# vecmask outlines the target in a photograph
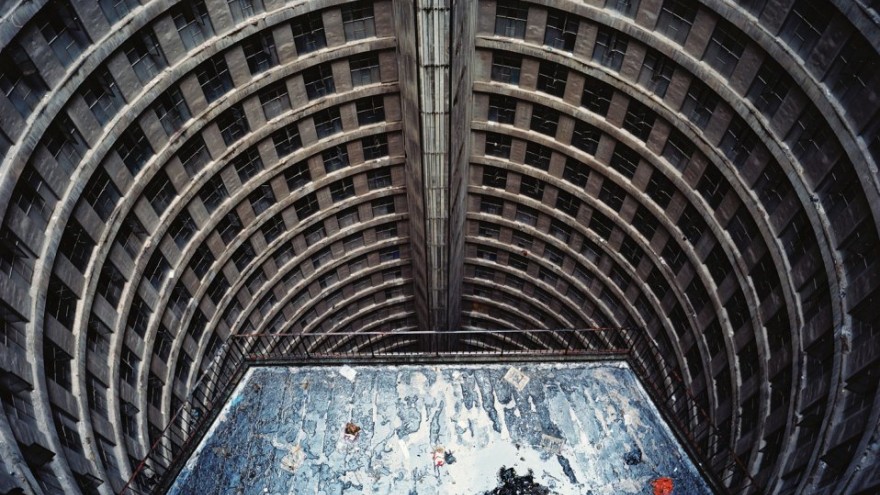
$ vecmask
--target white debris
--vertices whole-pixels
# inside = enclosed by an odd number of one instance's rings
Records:
[[[353,383],[357,374],[357,371],[351,367],[347,365],[343,365],[343,366],[339,368],[339,373],[344,377]]]
[[[530,378],[521,372],[521,371],[514,367],[511,367],[504,376],[504,380],[511,384],[515,388],[520,392],[526,387],[529,382]]]

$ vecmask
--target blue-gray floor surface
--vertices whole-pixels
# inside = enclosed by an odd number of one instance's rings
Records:
[[[673,479],[676,494],[698,495],[712,493],[676,440],[628,367],[621,363],[575,363],[553,364],[518,363],[491,365],[391,366],[257,368],[250,370],[172,487],[170,494],[322,494],[481,495],[498,487],[501,467],[514,468],[518,477],[533,471],[534,482],[555,494],[612,495],[629,493],[650,494],[653,480],[665,476]],[[355,439],[344,431],[349,421],[361,429]]]

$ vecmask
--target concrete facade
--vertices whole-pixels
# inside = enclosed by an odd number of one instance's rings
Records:
[[[771,493],[872,493],[880,486],[878,370],[880,366],[880,116],[880,11],[868,0],[501,0],[459,1],[106,0],[14,0],[0,4],[0,395],[0,493],[114,493],[122,485],[231,333],[435,329],[457,329],[622,327],[649,333],[755,478]]]

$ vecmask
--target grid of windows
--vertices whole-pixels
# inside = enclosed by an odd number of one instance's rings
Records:
[[[87,201],[102,220],[106,221],[121,198],[121,194],[118,188],[103,168],[98,168],[93,174],[86,186],[83,193],[83,198]]]
[[[31,163],[27,164],[24,169],[15,187],[11,199],[25,215],[42,224],[46,223],[51,215],[54,204],[58,199]]]
[[[658,170],[655,170],[648,181],[648,185],[645,189],[645,193],[661,208],[666,208],[669,204],[675,191],[675,187],[669,179]]]
[[[380,82],[381,79],[378,54],[374,52],[352,57],[349,60],[349,67],[353,86],[360,86]]]
[[[612,168],[622,175],[630,179],[634,177],[640,159],[639,154],[627,146],[621,143],[617,143],[609,163]]]
[[[557,10],[552,10],[548,12],[547,21],[544,38],[544,44],[553,48],[570,52],[574,50],[579,24],[579,17]]]
[[[374,170],[367,172],[367,183],[370,190],[380,189],[382,188],[391,187],[393,184],[391,172],[389,168],[381,168],[383,169]]]
[[[482,184],[487,187],[486,191],[501,195],[498,189],[493,190],[487,188],[497,188],[504,189],[509,185],[512,191],[517,190],[523,195],[539,201],[545,199],[548,205],[554,204],[558,212],[568,216],[569,221],[578,215],[589,224],[590,229],[602,237],[610,238],[610,230],[614,228],[608,224],[600,213],[591,211],[590,205],[579,203],[585,191],[575,194],[559,191],[552,187],[547,187],[544,182],[529,176],[520,176],[517,165],[513,164],[511,173],[501,168],[486,166],[475,164],[475,168],[482,176],[475,176],[476,181],[482,179]],[[711,208],[718,208],[725,199],[728,206],[732,206],[731,210],[735,210],[737,201],[730,193],[730,186],[718,168],[700,159],[701,155],[694,155],[695,151],[693,145],[676,130],[672,130],[662,152],[664,159],[674,167],[688,173],[685,182],[696,183],[695,189]],[[677,218],[677,227],[681,231],[677,236],[673,231],[671,240],[664,250],[664,259],[671,259],[670,266],[674,269],[686,261],[678,255],[679,248],[673,244],[686,241],[692,243],[700,241],[707,245],[704,234],[707,230],[692,205],[681,209],[681,205],[687,201],[680,195],[674,203],[671,199],[675,194],[675,189],[670,181],[658,171],[652,171],[647,165],[640,169],[639,180],[633,182],[633,187],[645,187],[645,193],[663,208],[673,203],[673,213]],[[537,105],[520,105],[520,119],[522,128],[526,116],[530,116],[529,127],[533,130],[555,137],[557,126],[562,127],[560,135],[564,136],[571,132],[571,145],[589,154],[596,154],[599,147],[601,133],[593,126],[581,121],[565,118],[560,121],[558,113],[554,114],[554,109]],[[557,154],[551,174],[567,181],[562,187],[568,190],[574,190],[574,186],[585,189],[590,181],[590,191],[583,197],[595,195],[605,204],[599,206],[604,212],[606,204],[611,210],[620,211],[624,204],[624,195],[621,187],[601,177],[595,176],[589,179],[590,167],[574,159]],[[771,116],[780,108],[785,98],[794,88],[793,82],[773,60],[766,59],[749,86],[745,96],[753,103],[756,108],[766,116]],[[100,125],[111,121],[125,103],[109,72],[104,68],[99,68],[96,72],[90,75],[78,90]],[[521,129],[516,132],[518,137],[515,144],[510,137],[498,134],[477,132],[477,142],[484,136],[486,145],[485,151],[487,155],[508,158],[513,154],[516,161],[525,153],[524,161],[528,164],[550,171],[550,150],[535,143],[530,143],[521,137],[530,135],[534,138],[536,134]],[[83,196],[92,206],[97,216],[105,220],[109,219],[121,196],[121,192],[116,184],[127,185],[129,180],[124,171],[120,177],[112,168],[112,162],[108,168],[98,167],[88,184]],[[725,107],[719,114],[716,122],[722,126],[712,133],[721,151],[737,165],[742,165],[753,149],[760,151],[758,137],[750,135],[750,128],[736,117],[725,131],[721,132],[724,128],[723,123],[729,113]],[[701,35],[712,37],[707,41],[709,45],[703,57],[706,63],[720,71],[730,73],[738,62],[744,50],[743,38],[737,39],[738,32],[725,32],[725,21],[721,21],[714,33],[710,34],[714,20],[705,24],[710,27]],[[848,43],[838,58],[833,60],[829,58],[827,63],[831,68],[823,82],[833,92],[839,92],[835,88],[844,81],[852,87],[853,95],[870,87],[870,78],[874,76],[864,71],[869,59],[846,53],[850,44]],[[638,72],[638,82],[644,88],[660,97],[664,96],[670,84],[675,67],[668,58],[649,47],[639,72],[637,57],[631,56],[633,67],[629,67],[628,77],[632,78]],[[333,183],[322,194],[321,202],[327,202],[323,195],[326,192],[333,201],[339,201],[354,195],[354,184],[371,189],[380,189],[392,186],[392,170],[396,174],[405,172],[400,166],[393,168],[387,166],[386,161],[370,163],[369,167],[374,169]],[[153,154],[152,148],[146,136],[153,138],[155,129],[141,128],[138,123],[119,135],[114,146],[120,157],[123,164],[134,174],[138,174]],[[323,165],[328,172],[332,172],[348,164],[348,149],[358,157],[359,150],[363,150],[363,157],[367,160],[388,156],[388,138],[384,133],[364,137],[359,136],[339,149],[331,149],[322,153]],[[154,112],[165,132],[170,136],[181,131],[184,125],[192,116],[179,87],[173,87],[158,96],[148,109]],[[572,50],[577,39],[577,32],[580,27],[577,19],[566,13],[542,8],[532,10],[532,17],[542,19],[544,12],[537,12],[547,10],[547,23],[544,33],[544,45],[553,49],[564,50]],[[772,212],[773,206],[781,204],[791,190],[785,186],[787,182],[784,171],[778,164],[773,163],[767,164],[764,172],[759,172],[760,165],[755,159],[755,169],[750,178],[755,180],[752,189],[759,193],[758,197],[767,210]],[[41,179],[31,163],[31,170],[25,169],[14,194],[20,204],[25,206],[29,200],[33,204],[24,208],[27,210],[43,210],[47,219],[51,215],[52,193],[49,189],[49,184],[55,184],[54,178]],[[689,87],[680,113],[698,127],[705,128],[711,119],[719,101],[718,96],[699,81],[694,80]],[[194,29],[209,29],[201,34],[208,36],[212,35],[210,20],[201,1],[184,7],[178,6],[169,11],[169,15],[173,20],[187,48],[204,41],[197,39],[200,34],[190,32]],[[787,19],[783,19],[784,15],[778,17],[777,24],[787,24],[782,28],[783,34],[791,25],[797,24],[788,34],[806,43],[808,36],[821,37],[827,29],[816,29],[817,20],[809,20],[810,16],[806,6],[824,6],[826,2],[792,0],[787,3],[794,5]],[[526,86],[536,85],[538,91],[559,97],[564,95],[568,70],[563,66],[544,61],[528,60],[526,65],[533,73],[535,66],[541,65],[536,74],[526,74],[530,77],[537,75],[536,80],[528,79]],[[785,139],[798,156],[805,156],[810,146],[818,148],[823,139],[832,141],[834,136],[822,135],[825,130],[821,125],[814,125],[812,119],[822,120],[821,115],[817,116],[808,112],[795,123],[795,131]],[[63,233],[59,247],[59,252],[69,259],[74,267],[81,267],[88,263],[93,243],[84,237],[85,229],[76,220],[71,220]],[[347,40],[376,35],[369,30],[374,29],[372,7],[365,2],[359,2],[336,7],[342,9],[343,21],[351,24],[351,31],[346,25],[345,34]],[[175,145],[185,141],[177,152],[177,157],[188,174],[194,176],[201,172],[210,158],[200,133],[193,136],[179,136],[184,139],[174,139]],[[20,70],[13,68],[8,69],[5,64],[0,74],[0,88],[10,96],[10,100],[14,105],[17,101],[27,103],[22,108],[32,107],[39,98],[39,91],[32,88],[31,94],[36,95],[36,100],[31,96],[16,96],[28,90],[27,77],[39,77],[38,70],[25,69],[31,73],[27,76],[17,74]],[[652,112],[638,102],[632,100],[624,116],[621,108],[615,110],[615,115],[623,118],[623,127],[641,140],[646,140],[652,131],[655,118]],[[584,108],[592,112],[590,118],[609,113],[613,92],[612,86],[586,76],[586,82],[581,102]],[[616,64],[618,69],[626,49],[626,42],[622,35],[616,41],[612,35],[618,34],[606,28],[601,28],[597,38],[596,49],[593,54],[594,59],[613,68]],[[687,37],[696,14],[698,3],[690,1],[659,0],[653,3],[652,8],[659,8],[662,3],[661,16],[668,16],[675,12],[687,14],[687,9],[680,6],[690,7],[694,14],[693,16],[683,15],[678,20],[680,29],[672,29],[672,34],[664,33],[682,44]],[[72,156],[73,160],[67,162],[75,164],[83,154],[81,150],[77,152],[78,143],[83,137],[68,139],[63,132],[65,126],[56,124],[47,135],[45,146],[56,158],[60,163],[65,161],[65,156]],[[258,96],[267,119],[273,119],[286,112],[292,107],[284,82],[280,82],[254,93]],[[174,186],[167,176],[173,173],[169,168],[167,174],[161,170],[147,186],[145,197],[160,214],[169,208],[169,199],[177,195]],[[606,136],[602,156],[612,155],[610,159],[611,167],[627,177],[634,177],[639,158],[637,153],[621,144],[616,146]],[[522,36],[525,36],[526,22],[531,4],[504,1],[499,0],[497,10],[504,26],[501,31],[513,31],[513,36],[520,36],[518,23],[522,22]],[[493,56],[492,67],[492,78],[496,83],[500,82],[518,84],[520,80],[520,68],[523,60],[517,55],[509,55],[499,52]],[[355,84],[370,84],[379,81],[379,57],[375,52],[349,59],[349,67]],[[514,124],[518,103],[517,99],[507,96],[493,94],[484,96],[489,101],[488,120],[495,123]],[[98,285],[98,293],[111,304],[118,304],[122,288],[126,282],[117,268],[108,264],[102,270]],[[649,239],[656,233],[661,234],[657,236],[658,250],[667,236],[665,232],[647,208],[635,204],[632,226]],[[167,227],[170,239],[180,247],[184,247],[193,237],[197,227],[191,215],[185,211],[172,220]],[[294,123],[280,130],[276,127],[272,136],[274,145],[279,156],[285,156],[303,147],[300,139],[298,125]],[[297,190],[310,182],[311,176],[308,162],[297,156],[301,161],[295,164],[280,163],[279,168],[283,167],[284,177],[291,192],[299,196],[303,193]],[[381,104],[382,97],[373,97],[360,100],[354,105],[349,105],[355,110],[359,126],[383,121],[385,110]],[[302,121],[304,130],[312,131],[306,127],[313,123],[320,138],[341,131],[341,121],[338,108],[327,112],[315,114],[314,118],[308,117]],[[234,160],[229,161],[242,181],[247,181],[262,170],[262,161],[255,147],[242,153]],[[226,144],[238,142],[242,134],[248,132],[246,118],[243,123],[237,121],[245,117],[240,106],[236,108],[240,115],[230,119],[230,114],[223,113],[216,121]],[[753,226],[749,224],[747,214],[742,211],[737,211],[737,215],[725,227],[737,244],[747,246],[756,235]],[[208,211],[214,211],[229,196],[219,175],[211,178],[211,182],[202,189],[199,194]],[[199,83],[210,88],[210,81],[218,77],[224,77],[229,84],[223,83],[212,97],[205,88],[206,97],[211,101],[223,100],[223,95],[231,91],[232,83],[222,55],[215,58],[224,65],[219,73],[209,74],[205,84],[199,76]],[[273,194],[268,184],[263,184],[253,193],[247,196],[256,213],[261,214],[275,201],[274,194],[270,197],[264,193]],[[730,272],[720,260],[720,251],[717,247],[705,260],[715,282],[723,281]],[[606,7],[617,11],[620,15],[633,16],[639,7],[639,0],[604,0]],[[313,194],[299,200],[296,204],[297,213],[301,218],[314,217],[318,208],[318,196]],[[524,207],[517,209],[515,204],[511,203],[506,206],[508,218],[515,212],[518,221],[531,225],[537,225],[537,212]],[[619,252],[632,264],[643,261],[638,248],[629,237],[625,237]],[[145,235],[129,235],[123,227],[117,240],[129,253],[138,251],[133,246],[144,241]],[[256,62],[260,52],[266,55],[265,46],[251,50],[246,43],[241,46],[248,59],[248,65],[252,72],[267,69]],[[261,229],[266,239],[270,241],[278,236],[280,231],[285,228],[280,216],[269,220]],[[194,272],[200,277],[207,274],[214,260],[212,256],[194,256],[191,265]],[[558,223],[551,223],[548,218],[542,218],[542,229],[550,224],[549,234],[565,242],[570,241],[571,232],[566,232]],[[864,241],[856,239],[852,256],[847,256],[847,262],[855,266],[860,263],[869,263],[862,252]],[[372,203],[373,214],[386,214],[394,211],[394,199],[389,197]],[[480,205],[484,211],[501,214],[504,208],[504,202],[500,199],[494,198],[490,199],[484,198]],[[63,320],[66,310],[62,306],[58,294],[65,292],[56,285],[52,285],[52,289],[57,289],[52,301],[55,305],[47,307],[47,311],[58,313]],[[363,204],[360,213],[350,208],[346,211],[353,212],[353,216],[339,217],[338,223],[342,226],[344,222],[357,222],[360,215],[370,215]],[[510,229],[505,228],[505,235],[501,236],[499,228],[480,224],[480,235],[491,235],[501,238],[510,234]],[[136,74],[142,81],[144,77],[141,73],[147,74],[154,70],[147,65],[139,72],[136,64],[147,63],[149,57],[139,59],[135,61],[129,56],[129,60],[132,64]],[[163,271],[163,259],[161,255],[149,264],[148,277],[155,278],[155,274]],[[231,0],[227,3],[238,21],[241,16],[247,17],[254,13],[235,15],[234,7],[254,5],[254,1],[240,0]],[[331,89],[333,85],[332,72],[328,70],[326,74],[321,74],[310,83],[324,83],[323,88],[326,94],[328,76]],[[119,4],[126,13],[132,6],[123,1],[98,0],[102,9],[109,5]],[[875,55],[870,46],[858,48],[859,38],[856,34],[849,43],[855,43],[853,52],[865,52],[869,55]],[[859,237],[875,233],[860,224],[852,229],[852,235]],[[688,300],[700,302],[701,297],[698,289],[705,291],[706,288],[698,287],[688,291]],[[227,222],[233,226],[228,230],[224,227],[223,232],[241,232],[241,220],[235,217],[235,221]],[[550,284],[555,281],[554,274],[548,270],[538,276]],[[302,19],[310,17],[320,24],[321,14],[316,14],[295,19],[291,25],[301,24]],[[235,175],[229,176],[227,172],[232,170],[226,169],[223,174],[229,181],[231,176],[230,187],[239,187]],[[657,31],[668,30],[669,21],[660,21],[657,25]],[[755,286],[759,293],[769,294],[768,289],[756,282]],[[829,48],[832,52],[842,48],[838,46],[847,39],[841,35],[836,46]],[[750,276],[755,277],[767,269],[756,266]],[[188,179],[172,175],[175,184],[183,184]],[[686,88],[688,74],[680,73],[678,77]],[[538,240],[535,252],[545,252],[542,241]],[[83,128],[83,132],[91,141],[94,130]],[[612,278],[622,287],[620,274],[611,273]],[[712,347],[717,350],[724,347],[724,343],[713,342]],[[505,41],[496,39],[491,46],[504,46]],[[21,191],[26,188],[34,199],[27,199]],[[657,137],[662,141],[666,125],[663,130],[658,128]],[[501,127],[490,124],[488,128],[514,130],[510,127]],[[316,36],[315,29],[308,33],[300,33],[299,36]],[[399,146],[399,136],[391,134],[393,143]],[[123,47],[117,55],[129,54],[128,47]],[[749,5],[763,5],[760,0],[750,0]],[[18,136],[10,137],[0,138],[6,144]],[[312,166],[321,167],[321,165],[311,156]],[[336,14],[336,10],[323,13],[325,17]],[[208,22],[207,27],[195,27],[200,22]],[[571,78],[573,82],[580,79],[583,75],[579,74]],[[652,149],[656,150],[660,143],[651,142]],[[360,242],[369,241],[370,236],[360,237]],[[128,375],[122,370],[123,381],[128,381]],[[798,103],[796,94],[788,103]],[[825,196],[819,191],[820,201],[826,202]],[[579,243],[580,234],[575,234],[574,243]],[[871,239],[867,246],[876,245],[876,239]],[[753,352],[743,349],[741,353],[748,356]],[[611,13],[611,18],[620,20],[616,13]],[[342,66],[336,68],[338,74],[340,69],[345,70],[345,61]],[[396,191],[384,190],[379,194],[388,194]],[[334,230],[332,221],[326,227],[330,230]],[[330,180],[340,179],[343,174],[338,174]],[[502,85],[494,84],[495,89],[503,89]],[[245,261],[237,256],[236,264]],[[10,55],[5,53],[3,61],[9,59]],[[168,355],[168,351],[160,349],[160,353]],[[642,17],[648,19],[652,17],[644,15],[648,12],[643,12]],[[0,149],[10,145],[0,143]],[[496,17],[496,30],[500,17]],[[233,128],[236,124],[240,125],[237,131]],[[825,180],[824,177],[818,177],[816,181]],[[273,158],[270,150],[267,159]],[[540,35],[540,25],[535,34]],[[295,36],[297,32],[296,27],[292,27]],[[546,138],[540,137],[540,142],[545,142]],[[132,214],[131,219],[137,222],[136,217]],[[627,217],[630,211],[628,211],[621,216]],[[725,218],[730,214],[718,214]],[[843,244],[847,248],[851,245],[847,242]],[[489,259],[488,256],[480,255],[483,259]],[[621,100],[626,106],[626,97]],[[174,259],[169,251],[169,260]],[[257,164],[250,158],[255,156]],[[487,160],[497,164],[498,160]],[[157,337],[157,348],[161,339]],[[256,3],[262,9],[261,1]],[[322,67],[329,70],[329,64]],[[158,140],[164,142],[164,135]],[[846,198],[834,201],[848,201]],[[358,243],[354,242],[347,245],[353,246]],[[862,199],[854,198],[853,203]],[[632,50],[632,55],[636,55],[636,50]],[[863,70],[855,70],[857,65]],[[310,82],[305,82],[308,90]],[[42,207],[38,203],[50,205]],[[506,259],[506,255],[502,253],[502,259]],[[162,144],[154,139],[156,145]],[[792,40],[787,41],[794,47]],[[320,31],[323,38],[323,26]],[[40,32],[35,32],[36,36],[40,36]],[[691,155],[695,158],[691,164]],[[196,216],[197,210],[191,210]],[[228,234],[224,234],[223,238],[228,238]],[[615,236],[615,242],[621,237]],[[283,189],[282,184],[275,184]],[[346,106],[345,111],[352,110]],[[269,65],[276,63],[270,60]],[[826,172],[815,172],[822,175]],[[602,35],[611,33],[608,37]],[[190,42],[186,36],[191,36]],[[620,58],[615,62],[615,56]],[[176,162],[171,165],[176,168]],[[403,195],[398,201],[403,201]],[[478,225],[473,225],[475,231]],[[157,396],[155,391],[151,396]],[[369,27],[363,26],[368,22]],[[641,145],[635,149],[642,149]],[[209,137],[206,132],[205,139]],[[163,44],[168,40],[163,39]],[[201,72],[200,76],[207,73]],[[72,126],[68,129],[76,129]],[[879,143],[879,141],[867,141]],[[68,153],[72,149],[74,153]],[[647,175],[651,175],[649,181]],[[838,195],[846,193],[834,193]],[[219,230],[222,224],[218,224]],[[132,243],[131,238],[136,239]],[[381,166],[386,168],[376,168]],[[34,85],[38,86],[41,82]]]
[[[311,181],[310,171],[307,162],[302,162],[292,166],[286,170],[284,174],[286,183],[289,191],[296,191]]]
[[[626,194],[620,186],[606,178],[602,183],[598,198],[610,208],[615,211],[619,211],[625,200]]]
[[[319,211],[319,204],[315,192],[308,195],[293,203],[298,218],[302,220],[310,216]]]
[[[835,7],[826,0],[797,0],[794,4],[780,31],[780,36],[801,58],[806,59],[809,54],[827,28],[833,18],[829,13],[837,11]]]
[[[352,178],[350,177],[335,182],[330,185],[330,194],[333,202],[338,202],[348,198],[354,196],[355,192],[354,184]]]
[[[362,98],[356,102],[356,111],[359,125],[366,125],[385,121],[384,101],[384,97],[380,96],[372,96],[374,97]]]
[[[234,21],[237,23],[264,11],[263,0],[227,0],[227,4]]]
[[[70,219],[65,227],[59,243],[58,250],[63,255],[68,258],[72,265],[84,273],[87,266],[93,250],[95,246],[95,242],[77,219]]]
[[[289,95],[286,86],[283,81],[268,86],[262,89],[259,93],[259,98],[266,120],[270,120],[282,114],[291,108]]]
[[[496,8],[495,35],[524,39],[528,15],[528,6],[525,4],[516,0],[503,0],[497,4]]]
[[[695,145],[678,130],[674,130],[669,136],[663,149],[662,156],[680,171],[684,171],[695,151]]]
[[[170,136],[179,130],[185,122],[191,118],[191,114],[182,93],[178,87],[171,87],[156,98],[152,107],[164,130]]]
[[[656,119],[656,113],[645,105],[635,99],[631,99],[629,103],[623,124],[623,128],[642,141],[647,141]]]
[[[134,123],[118,137],[115,147],[120,158],[133,176],[137,175],[145,163],[153,154],[153,150],[144,133],[140,126],[136,123]]]
[[[669,85],[675,70],[675,64],[667,57],[661,54],[656,49],[649,49],[645,56],[641,70],[638,78],[638,82],[660,98],[664,97]]]
[[[313,121],[316,133],[318,138],[324,138],[337,133],[342,132],[342,121],[338,107],[334,107],[316,112],[313,116]]]
[[[39,14],[37,22],[41,33],[61,64],[68,68],[91,42],[76,12],[67,0],[50,0]]]
[[[518,85],[520,77],[522,61],[522,57],[514,54],[499,52],[494,52],[493,56],[491,72],[491,79],[497,82]]]
[[[108,21],[112,24],[120,20],[128,14],[132,10],[136,8],[140,5],[138,0],[99,0],[97,2]]]
[[[366,137],[361,140],[362,149],[364,160],[371,160],[381,158],[389,155],[389,151],[387,137],[384,133]]]
[[[175,199],[177,193],[168,175],[164,170],[160,170],[147,185],[144,190],[144,195],[160,217]]]
[[[23,48],[16,43],[11,43],[0,55],[0,90],[10,101],[16,109],[23,117],[27,117],[48,89],[35,66]]]
[[[695,20],[698,9],[698,3],[694,0],[664,0],[657,23],[657,30],[661,33],[680,44],[684,43]]]
[[[199,196],[206,209],[209,213],[214,211],[228,196],[228,191],[219,175],[215,175],[208,180],[199,192]]]
[[[587,77],[584,84],[584,89],[582,95],[581,105],[594,113],[605,116],[609,110],[611,101],[614,91],[610,85],[593,78]]]
[[[568,69],[562,65],[547,61],[543,61],[540,63],[537,81],[537,88],[538,90],[560,98],[564,96],[568,73]]]
[[[517,100],[511,97],[497,94],[492,94],[489,98],[488,121],[496,122],[504,124],[513,124],[515,119]]]
[[[270,208],[276,202],[276,198],[270,183],[263,183],[256,187],[256,188],[252,193],[248,195],[248,199],[251,205],[255,215],[259,215]]]
[[[346,145],[338,145],[325,150],[321,155],[325,170],[328,174],[349,166],[349,157],[348,150]]]
[[[234,87],[224,55],[222,53],[212,57],[198,66],[195,72],[208,104],[218,99],[229,91]]]
[[[548,170],[552,156],[552,152],[550,148],[536,143],[529,142],[526,147],[526,151],[524,157],[524,163],[533,167],[546,171]]]
[[[373,7],[372,3],[366,2],[357,2],[343,6],[342,10],[343,30],[345,34],[346,41],[352,41],[375,36],[375,27]]]
[[[231,164],[235,170],[240,180],[244,184],[263,170],[263,163],[259,151],[255,145],[245,150],[231,161]]]
[[[595,127],[582,121],[576,121],[572,136],[571,144],[582,151],[591,155],[596,153],[602,133]]]
[[[77,128],[67,115],[63,114],[57,117],[48,128],[42,138],[42,143],[53,157],[57,163],[69,171],[73,170],[79,163],[88,148],[88,146]]]
[[[177,155],[183,167],[191,177],[195,176],[211,159],[210,154],[201,135],[196,135],[181,146],[178,151]]]
[[[615,71],[619,71],[621,67],[626,53],[628,42],[628,38],[620,32],[601,25],[598,32],[592,56],[593,60]]]
[[[86,103],[99,123],[103,125],[113,118],[125,102],[115,81],[105,66],[95,71],[83,84],[79,89]]]
[[[680,111],[687,118],[695,125],[701,129],[705,129],[709,122],[720,100],[719,96],[703,82],[695,78],[692,80]]]
[[[216,230],[225,244],[229,245],[239,232],[244,228],[240,218],[234,210],[229,212],[217,223]]]
[[[485,154],[502,158],[509,158],[512,144],[512,139],[510,136],[496,133],[486,133]]]
[[[483,186],[494,187],[504,189],[507,183],[507,171],[497,167],[483,166],[482,183]]]
[[[605,4],[606,8],[614,10],[630,18],[634,18],[639,8],[640,0],[606,0]]]
[[[167,66],[166,60],[156,36],[150,28],[146,27],[129,38],[123,48],[131,66],[142,84],[146,84],[163,69]]]
[[[555,138],[560,115],[559,112],[551,108],[537,104],[532,105],[532,114],[530,126],[530,129]]]
[[[214,34],[213,27],[210,20],[204,0],[198,0],[194,2],[188,2],[179,4],[172,8],[170,12],[178,32],[184,45],[188,50],[192,50],[203,43]]]
[[[534,178],[530,176],[522,176],[520,182],[520,194],[539,201],[543,199],[545,185],[544,182],[539,179]]]
[[[291,25],[294,41],[297,53],[301,55],[315,51],[320,49],[326,47],[326,40],[323,22],[320,12],[313,12],[294,19]]]
[[[271,138],[273,142],[278,156],[282,157],[292,153],[302,147],[302,143],[297,123],[292,123],[280,129],[272,134]]]
[[[742,118],[736,117],[730,124],[724,134],[718,146],[721,151],[737,166],[742,166],[751,154],[756,144],[757,138]]]
[[[590,169],[587,165],[581,163],[576,160],[569,158],[566,162],[563,171],[563,179],[581,188],[585,187],[588,181]]]
[[[850,38],[840,51],[825,76],[823,83],[830,88],[834,94],[844,105],[849,110],[859,109],[866,91],[876,80],[880,63],[880,57],[867,40],[860,33],[853,33]]]
[[[773,115],[780,106],[793,84],[790,77],[772,58],[768,57],[763,63],[749,89],[747,95],[757,109],[769,117]]]
[[[243,137],[250,131],[250,128],[245,113],[241,104],[237,104],[229,108],[223,112],[217,117],[216,121],[225,144],[229,146]]]
[[[278,64],[279,61],[275,44],[271,31],[264,31],[248,38],[243,41],[241,45],[251,74],[255,75],[265,71]]]

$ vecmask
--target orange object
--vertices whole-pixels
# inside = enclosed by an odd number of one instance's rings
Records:
[[[655,495],[672,495],[674,487],[674,483],[672,479],[668,477],[661,477],[652,481],[653,493]]]

